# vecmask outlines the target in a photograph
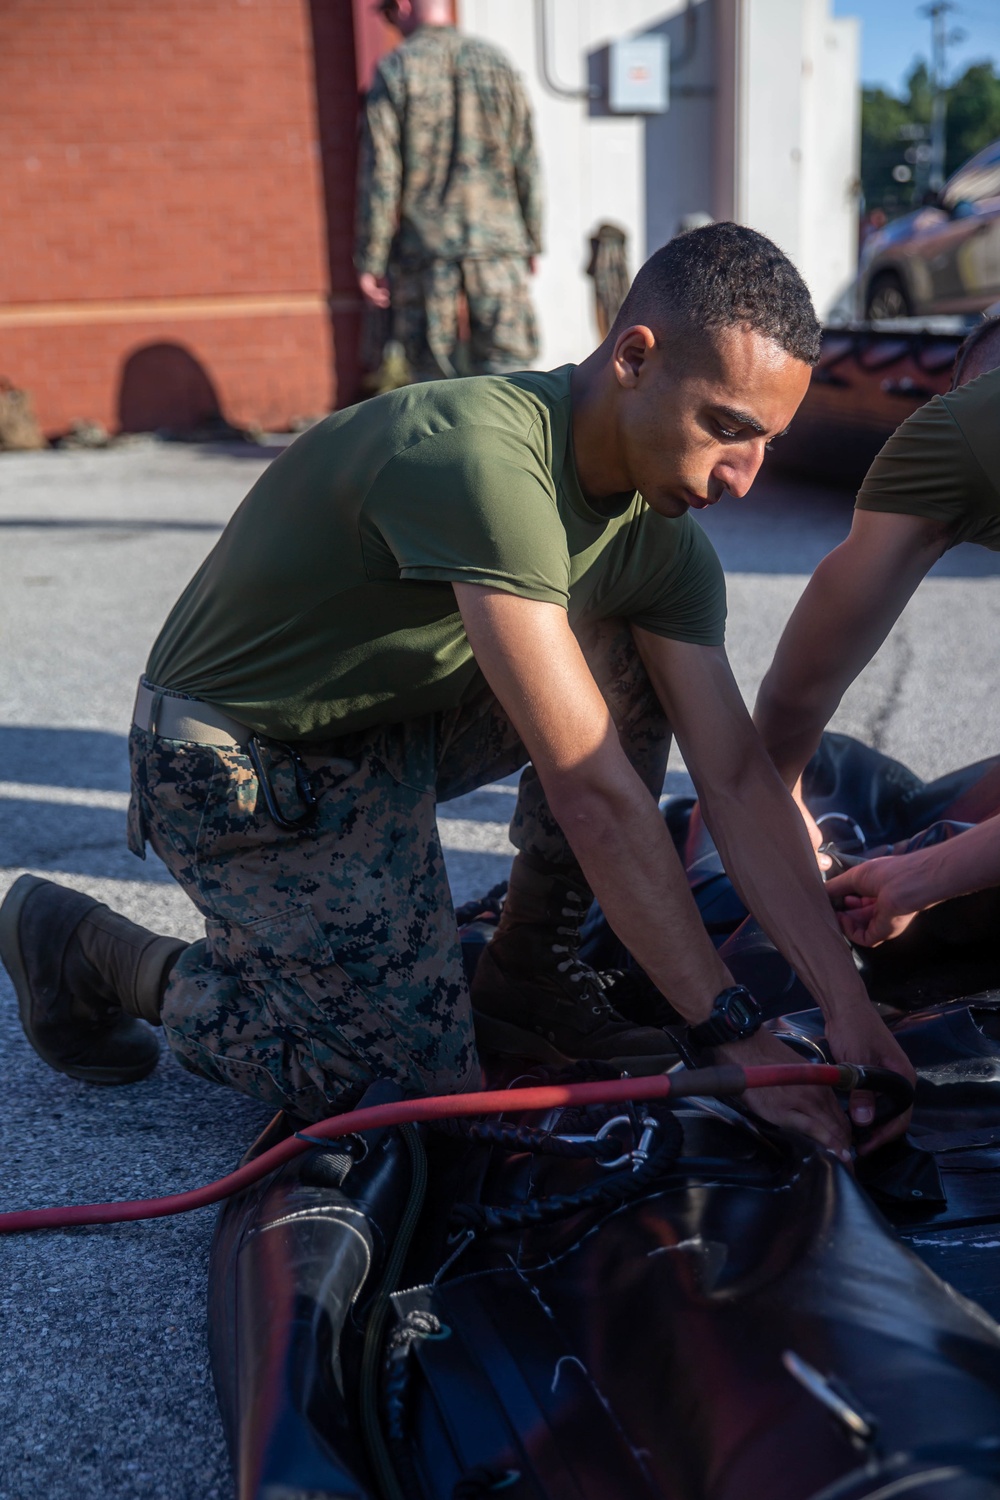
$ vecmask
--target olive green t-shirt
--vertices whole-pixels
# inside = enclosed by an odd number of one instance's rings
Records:
[[[904,421],[882,449],[865,478],[856,502],[857,509],[908,514],[940,521],[950,526],[950,545],[971,540],[993,550],[1000,550],[1000,368],[981,376],[947,395],[937,396]]]
[[[312,741],[456,707],[477,682],[477,669],[457,607],[452,582],[477,583],[567,608],[572,621],[583,614],[625,617],[653,632],[688,642],[715,646],[724,639],[725,589],[721,566],[706,536],[690,516],[670,520],[650,511],[638,494],[618,495],[600,511],[588,503],[579,485],[571,449],[570,365],[554,371],[438,382],[404,388],[330,416],[295,440],[255,484],[171,613],[150,655],[146,675],[155,684],[211,702],[265,736]]]

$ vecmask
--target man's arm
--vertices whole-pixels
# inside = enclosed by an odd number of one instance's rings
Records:
[[[388,307],[389,295],[385,281],[391,244],[398,224],[402,171],[399,119],[396,107],[381,76],[377,74],[365,105],[359,156],[356,206],[354,262],[363,296],[375,306]]]
[[[520,80],[515,76],[512,80],[514,102],[511,131],[511,149],[516,191],[529,243],[532,261],[542,249],[542,200],[539,162],[535,141],[530,102]]]
[[[909,853],[866,861],[827,882],[827,896],[844,907],[840,914],[841,927],[852,942],[871,948],[899,935],[919,911],[954,897],[1000,885],[1000,817],[995,817],[942,843]]]
[[[948,545],[948,533],[941,523],[910,515],[858,510],[848,538],[819,564],[787,623],[771,665],[760,686],[753,718],[766,748],[786,785],[794,788],[845,691],[878,650],[921,580]]]
[[[889,1067],[913,1077],[907,1060],[871,1006],[826,896],[796,809],[752,726],[723,649],[684,644],[635,628],[634,636],[655,690],[669,718],[699,794],[702,813],[720,851],[726,869],[741,898],[813,994],[825,1015],[829,1045],[838,1061]],[[855,1099],[852,1113],[859,1124],[871,1107],[871,1100]],[[886,1139],[903,1127],[898,1124],[877,1138]]]
[[[734,981],[704,931],[679,861],[656,804],[625,757],[606,706],[562,608],[475,585],[454,584],[466,632],[480,668],[519,731],[539,775],[548,800],[614,930],[685,1019],[695,1023],[708,1017],[715,996]],[[769,1118],[804,1130],[843,1155],[848,1141],[844,1123],[826,1090],[773,1090],[774,1097],[754,1096],[754,1107]],[[722,1050],[742,1064],[790,1061],[789,1051],[767,1033]]]

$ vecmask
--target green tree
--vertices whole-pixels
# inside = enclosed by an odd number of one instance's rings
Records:
[[[948,97],[946,171],[950,175],[966,160],[992,141],[1000,138],[1000,79],[991,62],[971,65],[950,90]]]
[[[908,77],[903,98],[881,89],[862,90],[861,175],[867,209],[881,207],[891,215],[907,211],[918,203],[927,175],[911,158],[921,142],[916,132],[929,130],[932,94],[930,78],[926,64],[918,59]],[[1000,78],[991,62],[972,64],[948,91],[946,174],[950,174],[990,141],[1000,138]],[[893,177],[893,168],[909,165],[913,176],[908,183],[899,184]]]

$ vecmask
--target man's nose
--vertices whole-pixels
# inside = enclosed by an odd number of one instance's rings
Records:
[[[762,463],[765,450],[764,440],[745,448],[740,454],[729,453],[713,468],[712,475],[731,496],[741,500],[749,491]]]

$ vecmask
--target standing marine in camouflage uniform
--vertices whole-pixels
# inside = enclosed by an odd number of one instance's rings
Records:
[[[460,35],[451,24],[448,0],[385,0],[384,11],[407,35],[407,41],[380,61],[365,107],[358,187],[355,263],[362,293],[374,307],[391,306],[392,336],[401,343],[416,378],[503,372],[529,367],[538,351],[535,320],[528,290],[528,275],[542,242],[539,176],[529,104],[518,77],[503,54],[485,42]],[[468,350],[460,350],[460,304],[463,294],[468,310]]]
[[[805,391],[820,339],[802,279],[767,239],[734,225],[719,225],[673,240],[642,268],[605,342],[579,367],[413,385],[330,416],[297,439],[260,477],[167,619],[138,690],[131,739],[130,847],[140,856],[148,840],[205,916],[205,939],[189,946],[145,930],[84,895],[26,874],[0,908],[0,952],[15,984],[27,1037],[46,1062],[73,1076],[109,1083],[139,1078],[156,1063],[155,1022],[184,1066],[311,1119],[352,1103],[372,1079],[391,1077],[410,1095],[477,1085],[477,1050],[547,1061],[598,1059],[634,1073],[661,1070],[675,1054],[668,1033],[613,1010],[604,981],[579,959],[579,926],[594,893],[619,937],[712,1055],[746,1065],[791,1059],[754,1014],[705,932],[657,804],[673,731],[699,789],[704,814],[741,894],[822,1005],[835,1058],[909,1070],[867,997],[827,899],[795,806],[755,734],[723,651],[725,592],[719,560],[689,511],[748,490],[770,440],[785,429]],[[436,803],[528,763],[518,793],[510,889],[496,936],[481,958],[469,1000],[436,820]],[[830,1093],[810,1088],[755,1092],[754,1108],[847,1154],[848,1128]],[[855,1119],[871,1120],[871,1100],[855,1099]]]

